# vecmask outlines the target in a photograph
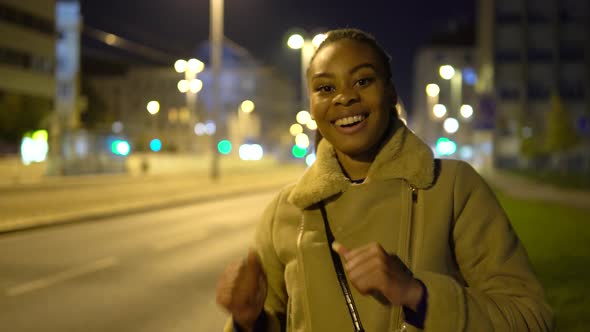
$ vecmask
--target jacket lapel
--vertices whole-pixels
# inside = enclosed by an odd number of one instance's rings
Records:
[[[396,120],[396,129],[393,135],[380,151],[370,169],[365,182],[398,178],[403,179],[419,189],[424,189],[430,187],[434,180],[434,159],[431,149],[424,143],[409,129],[400,121],[400,120]],[[318,146],[316,162],[306,171],[288,197],[288,201],[300,208],[304,209],[323,200],[347,190],[351,184],[350,180],[345,176],[338,162],[334,148],[328,141],[322,140]]]

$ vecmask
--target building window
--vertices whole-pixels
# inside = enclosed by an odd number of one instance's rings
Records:
[[[576,99],[584,99],[584,85],[582,81],[578,80],[562,80],[560,83],[560,95],[565,98],[572,100]]]
[[[544,100],[549,98],[550,91],[549,87],[546,86],[539,82],[529,82],[528,87],[528,92],[527,94],[529,99],[534,100],[542,99]]]
[[[548,62],[552,60],[552,51],[553,50],[549,49],[530,48],[528,51],[528,59],[532,62]]]
[[[496,22],[499,24],[514,24],[512,25],[520,24],[522,20],[522,16],[520,13],[504,12],[497,12],[496,15]]]
[[[11,7],[0,3],[0,21],[9,22],[21,26],[46,34],[51,35],[55,35],[55,25],[53,21],[40,17],[35,16],[29,13],[16,8]]]
[[[496,62],[502,63],[511,62],[517,62],[521,59],[519,50],[504,50],[500,49],[495,51],[495,58]]]
[[[501,99],[508,100],[514,100],[519,99],[520,96],[520,92],[518,88],[508,87],[500,87],[499,90],[499,95]]]
[[[28,54],[13,50],[4,48],[0,48],[0,63],[18,67],[23,68],[27,68],[31,62],[31,56]]]
[[[559,53],[561,61],[575,62],[579,61],[583,61],[584,57],[584,52],[583,45],[572,44],[568,43],[561,43]]]

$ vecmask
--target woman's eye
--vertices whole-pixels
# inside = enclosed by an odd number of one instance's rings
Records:
[[[328,85],[321,85],[323,86],[319,86],[316,90],[320,92],[328,93],[332,91],[333,91],[333,87]]]
[[[360,86],[365,86],[369,84],[370,82],[371,84],[372,79],[370,78],[364,78],[357,80],[357,84]]]

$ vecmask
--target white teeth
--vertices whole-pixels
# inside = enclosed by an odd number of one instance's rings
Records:
[[[334,122],[336,124],[334,125],[340,126],[349,125],[355,123],[360,122],[366,118],[366,116],[364,115],[356,115],[354,116],[348,117],[339,119]]]

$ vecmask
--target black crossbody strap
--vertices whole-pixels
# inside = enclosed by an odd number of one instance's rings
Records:
[[[350,315],[354,326],[355,332],[364,332],[357,309],[355,304],[348,284],[346,278],[341,259],[338,254],[332,249],[332,245],[335,239],[329,225],[325,208],[324,203],[320,201],[320,209],[325,226],[325,230],[328,242],[328,246],[339,283]]]

